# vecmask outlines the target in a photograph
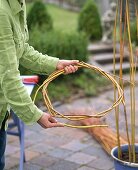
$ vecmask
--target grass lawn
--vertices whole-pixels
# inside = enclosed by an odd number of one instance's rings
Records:
[[[62,8],[55,5],[50,4],[46,4],[47,8],[47,9],[53,20],[54,29],[63,31],[64,32],[76,31],[77,30],[77,26],[78,14],[77,12],[70,11],[63,9]],[[27,11],[29,11],[32,6],[32,3],[27,3]]]
[[[50,94],[49,94],[53,102],[54,101],[60,101],[64,102],[69,101],[72,97],[72,96],[80,94],[83,96],[88,96],[97,95],[99,91],[100,88],[107,85],[107,82],[104,77],[103,79],[102,77],[95,74],[96,73],[91,73],[91,71],[87,71],[83,72],[77,76],[73,75],[69,75],[61,78],[60,80],[52,82],[49,87]],[[49,13],[53,19],[54,29],[57,30],[68,33],[72,32],[77,31],[77,19],[79,14],[78,13],[66,10],[54,5],[48,4],[47,5],[47,9]],[[42,100],[42,97],[41,92],[39,92],[37,97],[36,101],[38,101]],[[27,10],[28,12],[32,5],[32,3],[28,3],[27,6]],[[35,91],[36,89],[38,87],[35,87]],[[34,94],[33,92],[32,97]]]
[[[62,9],[62,8],[54,6],[55,5],[47,5],[48,9],[48,10],[50,14],[53,19],[54,23],[54,28],[58,30],[61,30],[65,32],[76,31],[77,29],[77,25],[78,13]]]

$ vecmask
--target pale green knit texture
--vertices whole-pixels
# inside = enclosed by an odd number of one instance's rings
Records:
[[[42,116],[43,112],[34,104],[21,80],[19,69],[19,63],[27,69],[31,70],[34,72],[42,74],[49,74],[55,70],[59,59],[42,54],[37,51],[27,43],[28,39],[29,39],[26,18],[26,9],[25,2],[26,1],[22,0],[23,4],[22,7],[18,0],[0,0],[0,126],[5,116],[7,109],[8,111],[11,107],[20,119],[27,124],[32,124],[38,121],[41,116]]]

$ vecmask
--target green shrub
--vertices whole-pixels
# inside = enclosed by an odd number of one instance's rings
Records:
[[[80,31],[84,31],[90,39],[90,40],[94,41],[92,40],[97,40],[101,39],[102,35],[102,28],[100,18],[97,7],[94,1],[92,0],[88,0],[82,9],[82,11],[80,13],[78,20],[78,30]]]
[[[137,32],[137,25],[135,20],[131,25],[131,38],[132,42],[136,45],[138,45],[138,41]]]
[[[35,27],[40,30],[43,31],[47,30],[51,30],[53,27],[53,22],[51,16],[48,14],[46,6],[43,2],[39,1],[38,1],[34,2],[34,3],[28,14],[27,20],[28,24],[28,26],[29,30]]]
[[[48,54],[50,56],[59,57],[57,58],[64,59],[73,59],[87,62],[88,58],[87,51],[87,39],[85,35],[84,34],[74,33],[70,34],[58,32],[55,32],[53,31],[45,33],[45,34],[36,29],[30,33],[30,37],[29,44],[33,46],[35,49],[44,54]],[[24,67],[20,66],[20,68],[19,68],[22,75],[24,75],[33,74],[33,73],[25,69]],[[40,75],[40,83],[42,83],[46,78],[46,76],[44,75]],[[78,73],[82,72],[81,71],[77,72]]]
[[[85,35],[81,33],[81,34],[73,32],[74,33],[65,33],[56,31],[52,31],[44,33],[44,34],[38,31],[39,30],[34,30],[30,35],[30,44],[36,49],[44,54],[46,53],[47,54],[51,56],[57,57],[61,59],[77,59],[81,61],[87,61],[88,58],[87,53],[87,39]]]
[[[94,71],[87,69],[82,68],[82,69],[79,70],[83,70],[80,75],[78,72],[74,73],[75,74],[63,75],[58,77],[53,81],[49,84],[48,89],[48,94],[52,102],[57,101],[65,102],[70,101],[71,101],[72,97],[75,95],[79,96],[79,93],[81,97],[83,96],[87,97],[92,96],[96,96],[102,87],[103,90],[104,88],[105,87],[111,84],[108,80],[100,74]],[[40,95],[39,93],[37,100],[42,99],[41,93]],[[46,80],[46,77],[45,78]]]

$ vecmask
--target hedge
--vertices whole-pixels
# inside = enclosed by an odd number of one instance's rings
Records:
[[[78,21],[78,30],[80,31],[84,31],[86,33],[90,40],[94,41],[96,40],[100,40],[102,37],[102,28],[101,24],[100,15],[99,15],[97,7],[94,1],[92,0],[88,0],[82,9],[79,16]]]
[[[44,54],[46,53],[47,54],[51,56],[58,57],[61,59],[77,59],[81,61],[87,61],[88,58],[87,53],[87,49],[88,41],[85,35],[85,34],[82,33],[80,34],[76,32],[70,33],[65,33],[57,31],[52,31],[44,33],[44,34],[37,30],[35,30],[31,32],[30,37],[30,44],[34,46],[33,47]]]
[[[38,0],[34,2],[32,7],[29,12],[27,18],[28,26],[29,30],[34,29],[34,27],[35,27],[40,30],[42,31],[49,30],[53,29],[53,23],[52,19],[47,10],[45,3],[43,3],[43,2],[39,0],[38,2]]]

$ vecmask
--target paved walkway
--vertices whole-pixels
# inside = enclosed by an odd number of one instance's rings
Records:
[[[26,157],[27,161],[24,165],[24,170],[114,170],[113,165],[113,161],[110,157],[95,140],[93,137],[88,134],[85,130],[79,129],[74,129],[65,127],[63,128],[56,128],[44,130],[39,126],[35,125],[36,126],[26,127],[25,134]],[[111,105],[113,98],[113,91],[111,90],[99,95],[98,97],[81,99],[77,100],[72,103],[67,104],[62,106],[55,108],[62,112],[63,112],[73,107],[78,108],[85,108],[90,107],[94,110],[98,110],[99,111],[104,109]],[[6,170],[17,170],[19,161],[19,142],[17,138],[18,137],[8,136],[8,141],[6,155]],[[111,113],[107,118],[107,122],[113,128],[115,127],[114,114]],[[124,129],[124,118],[123,114],[120,114],[120,125],[122,128],[122,133]],[[126,99],[127,108],[129,114],[130,107],[130,103]],[[125,96],[128,97],[129,95],[129,90],[127,88]],[[136,88],[136,94],[138,94],[138,88]],[[136,100],[138,104],[138,95]],[[40,107],[44,110],[43,106]],[[136,128],[138,131],[138,126]]]

